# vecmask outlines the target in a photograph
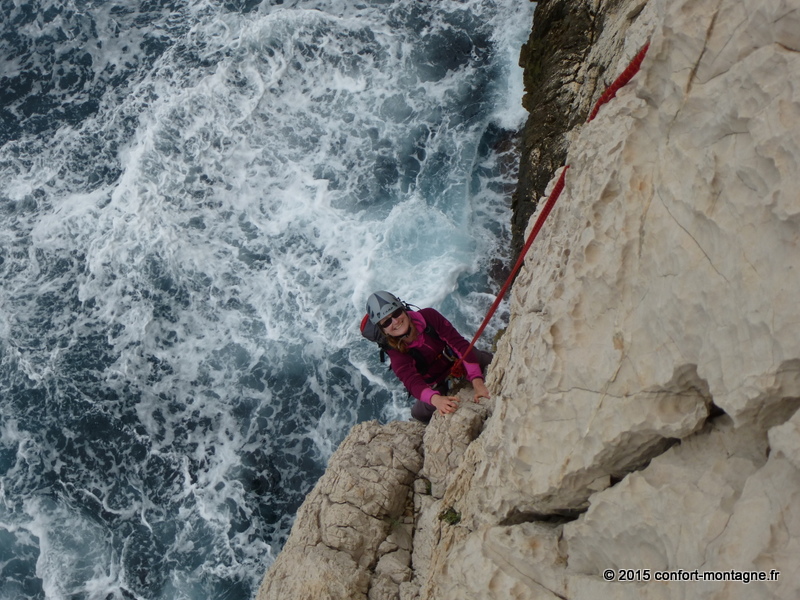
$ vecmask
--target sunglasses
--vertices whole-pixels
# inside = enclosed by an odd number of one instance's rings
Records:
[[[404,310],[403,308],[398,308],[392,313],[382,321],[379,322],[379,327],[385,329],[389,327],[395,319],[399,318],[403,314]]]

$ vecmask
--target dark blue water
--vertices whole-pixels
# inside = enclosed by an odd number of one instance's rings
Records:
[[[250,598],[287,536],[294,512],[351,426],[360,420],[409,418],[406,394],[357,333],[365,299],[374,289],[390,289],[419,306],[438,306],[469,336],[494,298],[490,271],[508,244],[508,197],[515,175],[512,133],[522,124],[521,78],[515,62],[529,27],[533,5],[508,0],[254,1],[204,2],[0,1],[0,599]]]

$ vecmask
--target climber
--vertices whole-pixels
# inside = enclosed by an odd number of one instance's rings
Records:
[[[433,308],[425,308],[414,311],[394,295],[385,291],[378,291],[371,295],[367,302],[367,313],[361,324],[362,335],[378,343],[390,358],[392,370],[416,400],[411,410],[412,417],[424,423],[428,423],[437,409],[442,415],[454,412],[458,407],[458,398],[450,394],[450,370],[454,363],[469,348],[469,342],[461,336],[448,320]],[[474,390],[474,401],[478,402],[480,398],[489,398],[490,394],[484,382],[483,372],[492,360],[491,354],[473,348],[461,363]]]

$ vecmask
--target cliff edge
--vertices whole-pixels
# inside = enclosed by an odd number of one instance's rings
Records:
[[[529,59],[574,12],[586,10],[593,27],[572,70],[559,66],[560,79],[548,80],[563,123],[544,136],[564,159],[540,158],[548,144],[527,139],[522,165],[567,164],[566,186],[513,287],[510,324],[500,343],[487,380],[494,399],[485,405],[466,401],[453,416],[436,416],[427,429],[415,423],[365,423],[354,428],[303,505],[286,546],[265,577],[258,599],[468,600],[473,599],[784,599],[800,597],[800,576],[794,568],[800,548],[800,378],[800,87],[800,0],[664,0],[573,3],[551,0],[538,3],[534,20],[547,13],[553,22],[525,47]],[[584,117],[601,92],[649,40],[649,48],[638,74],[587,124]],[[517,192],[518,201],[531,201],[528,183]],[[548,188],[560,172],[553,167]]]

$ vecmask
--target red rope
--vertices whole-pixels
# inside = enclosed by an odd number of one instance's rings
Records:
[[[598,112],[600,107],[615,97],[618,90],[629,82],[639,70],[650,44],[648,42],[637,54],[629,65],[606,90],[597,101],[587,120],[588,123],[593,120]]]
[[[517,261],[509,276],[472,340],[464,356],[470,352],[484,331],[489,321],[496,311],[515,277],[522,265],[527,252],[535,239],[564,187],[566,171],[570,166],[565,166],[547,202],[541,212],[526,242],[521,251]],[[649,41],[637,54],[628,66],[606,90],[597,101],[590,114],[587,122],[592,121],[598,113],[600,107],[615,97],[618,90],[629,82],[639,70],[649,48]],[[451,370],[451,375],[457,378],[464,377],[463,361],[460,357],[454,364]]]
[[[556,184],[538,218],[522,249],[514,267],[487,314],[464,355],[468,355],[480,337],[497,309],[522,265],[526,254],[537,236],[565,185],[565,174],[570,166],[566,165],[563,170]],[[463,377],[462,359],[458,359],[451,369],[451,373],[455,378]]]

